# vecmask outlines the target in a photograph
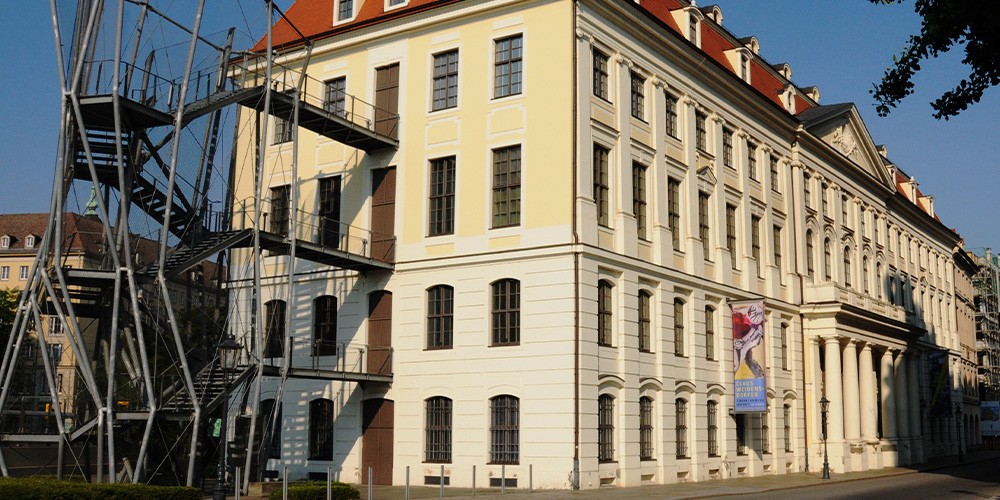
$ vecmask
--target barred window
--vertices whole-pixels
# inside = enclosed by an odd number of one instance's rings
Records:
[[[454,290],[451,286],[443,285],[437,285],[427,290],[428,303],[427,312],[427,349],[443,349],[452,348],[453,326],[453,298]]]
[[[457,107],[459,60],[459,54],[457,49],[434,55],[433,80],[433,88],[432,111],[444,109]]]
[[[733,161],[733,144],[734,132],[729,129],[723,129],[723,165],[730,168],[735,168]]]
[[[680,356],[685,356],[684,343],[684,302],[679,298],[674,300],[673,310],[674,318],[674,339],[675,355]]]
[[[282,357],[284,354],[286,306],[285,300],[272,300],[264,303],[265,315],[265,343],[264,358]]]
[[[630,74],[631,91],[630,89],[631,103],[631,116],[640,120],[645,120],[644,113],[644,109],[645,105],[644,100],[644,93],[645,79],[639,74],[633,71]]]
[[[612,294],[613,286],[609,281],[601,280],[598,285],[598,344],[604,346],[611,346],[613,334],[612,329],[613,322],[612,301]]]
[[[710,229],[709,222],[709,194],[703,192],[699,192],[698,206],[699,214],[699,235],[702,243],[704,258],[711,261]]]
[[[751,247],[752,251],[751,254],[755,262],[756,276],[761,278],[761,259],[760,226],[761,221],[759,216],[751,216]]]
[[[783,424],[784,446],[784,450],[787,452],[792,452],[792,445],[791,430],[792,422],[791,409],[790,405],[787,404],[783,406]]]
[[[429,223],[428,234],[432,236],[453,234],[454,230],[455,210],[455,186],[456,164],[455,156],[431,160],[429,211]]]
[[[334,402],[328,399],[315,399],[310,402],[309,407],[309,460],[333,460],[333,414]]]
[[[496,346],[519,345],[520,307],[520,284],[518,280],[512,279],[503,279],[492,284],[492,330],[491,345]]]
[[[654,460],[653,433],[653,400],[648,397],[641,397],[639,401],[640,417],[640,460]]]
[[[708,147],[707,142],[707,127],[706,123],[707,119],[706,115],[700,112],[696,112],[696,148],[702,151],[707,151]]]
[[[493,187],[492,192],[493,211],[492,224],[494,228],[516,226],[520,224],[521,184],[521,146],[517,145],[493,150]]]
[[[651,352],[651,296],[647,291],[643,290],[638,294],[639,310],[638,309],[639,317],[638,326],[639,328],[639,350],[643,352]]]
[[[593,49],[593,94],[605,100],[609,99],[608,80],[608,56],[597,49]]]
[[[599,396],[598,401],[598,454],[599,462],[614,462],[614,397],[604,394]]]
[[[683,399],[678,399],[675,401],[676,419],[676,458],[688,458],[687,427],[687,414],[686,401]]]
[[[767,454],[771,453],[769,422],[770,415],[769,411],[766,411],[759,416],[760,420],[761,452]]]
[[[490,400],[491,422],[490,463],[497,464],[519,464],[519,398],[508,395],[495,396]]]
[[[670,178],[668,181],[668,216],[669,228],[671,235],[672,244],[675,251],[680,250],[680,181]]]
[[[450,463],[452,458],[452,399],[438,396],[427,399],[425,403],[425,462],[438,463]]]
[[[647,210],[646,187],[646,177],[647,167],[639,163],[633,163],[633,213],[636,220],[638,238],[645,240],[648,238],[647,231]]]
[[[678,99],[669,93],[665,92],[666,116],[666,122],[665,126],[666,132],[670,137],[678,138],[678,112],[677,114]]]
[[[704,321],[705,319],[706,347],[706,359],[711,360],[715,360],[715,348],[716,350],[715,341],[715,310],[710,306],[705,306],[705,314]]]
[[[736,226],[736,206],[727,203],[726,210],[726,240],[727,249],[730,255],[731,265],[733,269],[737,269],[738,254],[737,249]]]
[[[719,456],[718,437],[718,403],[715,401],[709,401],[707,405],[708,452],[708,456],[715,457]]]
[[[499,98],[521,93],[522,77],[522,50],[523,40],[522,35],[516,35],[495,41],[494,84],[494,97]]]
[[[609,150],[601,146],[594,144],[593,167],[593,198],[598,210],[598,223],[603,226],[609,226]]]

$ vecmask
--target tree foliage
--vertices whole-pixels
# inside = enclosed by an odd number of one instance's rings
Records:
[[[910,36],[908,43],[901,54],[893,57],[893,63],[886,71],[881,81],[875,84],[871,92],[876,102],[876,110],[880,116],[886,116],[901,100],[914,92],[913,76],[920,70],[922,61],[933,58],[958,46],[964,46],[965,55],[962,62],[971,68],[970,74],[959,81],[957,85],[932,102],[935,118],[950,119],[980,100],[987,88],[1000,84],[1000,0],[914,0],[915,11],[922,19],[920,33]],[[903,3],[907,0],[869,0],[877,4]]]
[[[0,338],[2,342],[0,349],[6,348],[6,341],[10,334],[12,329],[20,297],[20,291],[12,288],[0,289]]]

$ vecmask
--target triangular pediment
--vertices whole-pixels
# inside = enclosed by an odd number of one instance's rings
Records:
[[[814,107],[799,115],[803,121],[807,131],[853,162],[862,172],[878,180],[882,184],[892,188],[892,178],[880,154],[856,108],[852,103]]]
[[[715,175],[711,166],[704,166],[697,170],[698,177],[703,181],[712,186],[716,185],[717,181],[717,177]]]

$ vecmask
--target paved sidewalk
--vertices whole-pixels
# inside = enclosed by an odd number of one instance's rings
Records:
[[[620,488],[613,487],[578,491],[564,490],[539,490],[509,489],[502,495],[499,489],[477,489],[475,497],[471,488],[445,488],[443,498],[455,499],[528,500],[532,497],[557,500],[605,499],[609,498],[626,500],[639,499],[653,499],[672,500],[721,497],[780,491],[845,481],[856,481],[874,478],[902,475],[947,468],[959,464],[958,457],[943,457],[930,462],[910,467],[898,467],[842,474],[833,474],[830,480],[823,481],[820,472],[797,473],[710,481]],[[376,500],[397,500],[406,498],[406,488],[402,486],[373,486],[371,499]],[[416,499],[442,498],[440,487],[410,486],[409,498]],[[970,452],[965,458],[966,463],[1000,459],[1000,450]],[[355,485],[361,493],[362,500],[368,498],[367,486]],[[776,493],[775,497],[794,496],[793,492],[788,491],[783,493]],[[257,497],[242,497],[251,500]]]

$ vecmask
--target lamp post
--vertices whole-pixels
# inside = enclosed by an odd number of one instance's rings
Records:
[[[957,441],[959,458],[959,462],[964,462],[963,438],[962,435],[962,403],[955,403],[955,416],[957,435]]]
[[[825,394],[819,402],[821,406],[823,447],[824,458],[822,479],[830,479],[827,442],[828,413],[830,401],[826,399]]]
[[[225,475],[225,470],[228,447],[227,427],[229,395],[229,374],[235,368],[240,347],[231,333],[218,346],[220,362],[224,385],[223,389],[222,412],[220,430],[221,447],[220,445],[216,489],[213,496],[214,500],[226,500]]]

